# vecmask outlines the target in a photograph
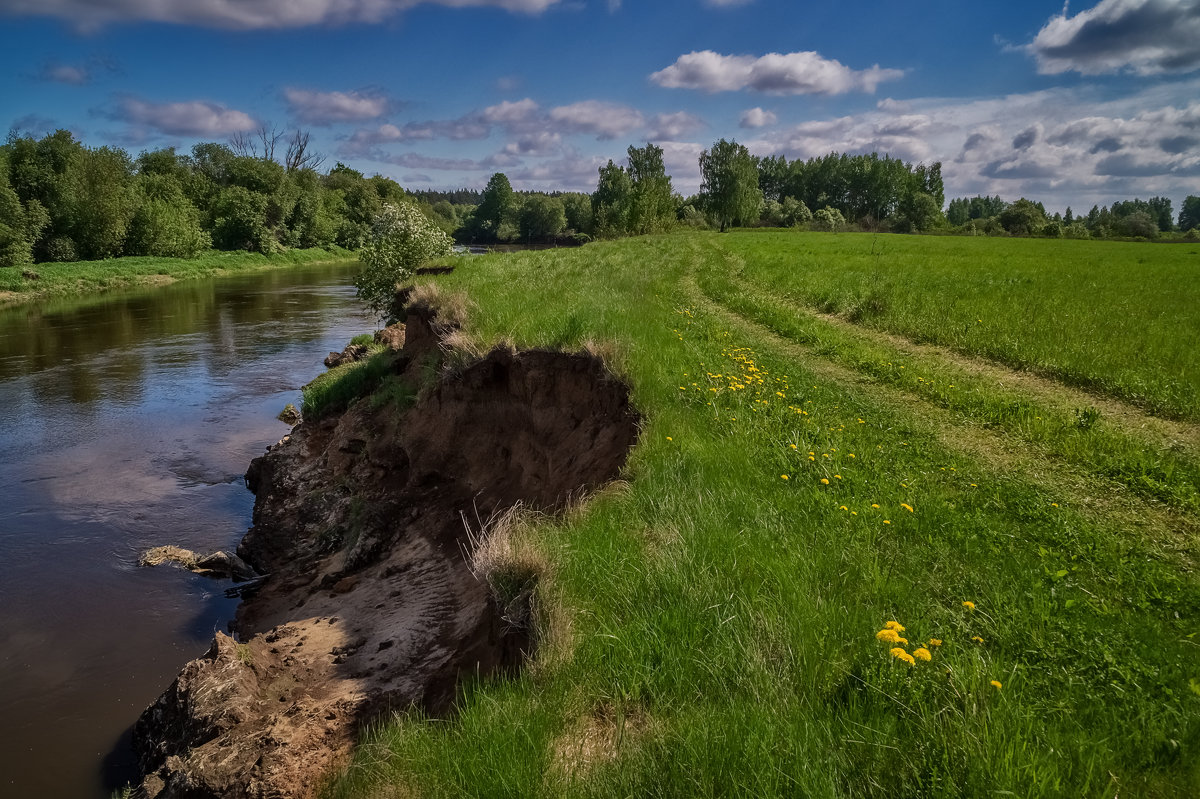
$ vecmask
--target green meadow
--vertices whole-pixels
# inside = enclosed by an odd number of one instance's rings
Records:
[[[337,247],[330,249],[294,249],[270,256],[244,251],[229,252],[210,250],[195,258],[131,257],[93,261],[33,264],[23,267],[0,269],[0,306],[56,297],[83,296],[116,289],[160,285],[180,280],[300,264],[350,260],[354,258],[354,253]]]
[[[444,719],[403,712],[369,730],[352,764],[325,790],[328,797],[465,796],[813,796],[1191,797],[1200,789],[1200,411],[1200,258],[1195,247],[1063,241],[741,232],[679,234],[596,243],[576,249],[458,259],[454,273],[430,279],[471,299],[466,333],[480,348],[500,342],[598,351],[629,385],[645,423],[623,478],[562,517],[508,519],[494,531],[538,578],[535,596],[536,651],[517,677],[467,681],[455,711]]]

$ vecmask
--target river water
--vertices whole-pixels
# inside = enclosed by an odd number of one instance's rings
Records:
[[[203,578],[170,566],[138,568],[138,553],[168,542],[199,551],[233,548],[249,525],[253,501],[241,478],[250,460],[289,430],[275,418],[286,402],[300,404],[299,387],[323,370],[322,357],[375,326],[354,299],[351,264],[287,269],[178,284],[80,302],[48,303],[0,311],[0,796],[54,796],[104,799],[137,773],[127,733],[141,711],[167,687],[183,663],[204,653],[215,631],[226,630],[236,604],[222,595],[229,583]]]

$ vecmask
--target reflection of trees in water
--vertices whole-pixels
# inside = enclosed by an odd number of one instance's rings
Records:
[[[0,379],[65,367],[57,378],[32,380],[32,391],[42,402],[67,398],[74,403],[89,403],[103,394],[126,403],[142,397],[147,378],[156,371],[202,360],[210,374],[226,375],[245,360],[319,338],[322,325],[313,322],[358,306],[343,293],[314,286],[330,287],[350,282],[350,270],[343,265],[274,270],[243,276],[185,282],[139,293],[107,295],[86,301],[57,301],[0,312]]]

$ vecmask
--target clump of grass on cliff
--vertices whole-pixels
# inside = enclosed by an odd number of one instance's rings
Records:
[[[791,232],[745,247],[730,235],[684,234],[596,243],[582,248],[474,258],[437,282],[472,297],[467,332],[484,347],[496,342],[575,349],[599,341],[647,421],[627,467],[628,489],[603,493],[578,514],[537,521],[522,533],[546,561],[536,591],[544,645],[523,677],[466,683],[454,715],[437,721],[409,713],[375,729],[328,796],[862,796],[1191,796],[1200,780],[1200,539],[1192,509],[1195,427],[1179,422],[1177,449],[1150,435],[1133,408],[1124,421],[1108,413],[1089,431],[1077,427],[1046,443],[1023,423],[987,423],[994,396],[1024,389],[1009,375],[959,369],[944,387],[980,396],[980,402],[947,403],[939,392],[953,365],[912,358],[895,342],[851,340],[833,319],[784,325],[782,266],[818,240]],[[1116,473],[1140,469],[1136,450],[1170,452],[1172,497],[1165,503],[1098,472],[1089,461],[1098,431]],[[857,257],[869,239],[845,234],[817,241],[828,270]],[[1063,416],[1054,396],[1027,391],[1018,398],[1030,424]],[[871,363],[923,369],[915,378],[880,379]],[[955,240],[912,238],[930,259]],[[1009,252],[1001,241],[978,257],[995,259],[998,274]],[[1182,326],[1196,324],[1196,307],[1176,309]],[[996,293],[994,313],[1020,315]],[[1154,260],[1165,248],[1146,246],[1140,257]],[[934,378],[936,391],[913,385]]]
[[[353,401],[371,394],[390,373],[394,356],[389,351],[380,351],[362,360],[335,367],[320,375],[301,389],[302,399],[301,412],[304,418],[313,420],[346,410]]]

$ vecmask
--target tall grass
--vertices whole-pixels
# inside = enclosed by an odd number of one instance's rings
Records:
[[[749,265],[748,278],[769,291],[860,323],[1042,373],[1133,401],[1158,414],[1200,421],[1200,272],[1200,248],[1193,243],[1166,245],[1124,242],[950,237],[876,236],[869,234],[801,234],[784,232],[729,235],[721,243]]]
[[[326,792],[332,797],[448,796],[1191,796],[1200,782],[1200,593],[1197,538],[1185,520],[1159,538],[1124,517],[1092,512],[1092,502],[1118,489],[1103,481],[1069,484],[1008,470],[952,443],[912,395],[892,401],[817,366],[782,339],[764,335],[689,289],[700,276],[727,268],[729,238],[695,234],[599,243],[575,250],[477,258],[438,281],[468,291],[476,306],[468,327],[481,341],[511,340],[521,346],[604,342],[647,420],[627,468],[628,490],[601,493],[584,512],[537,523],[526,533],[552,565],[537,587],[544,626],[539,654],[516,680],[470,682],[448,720],[404,713],[369,733],[353,765]],[[890,620],[903,624],[906,654],[924,645],[931,657],[907,664],[876,636]],[[986,432],[1007,445],[1023,441],[1000,428]],[[748,279],[758,261],[749,252],[744,258]]]

